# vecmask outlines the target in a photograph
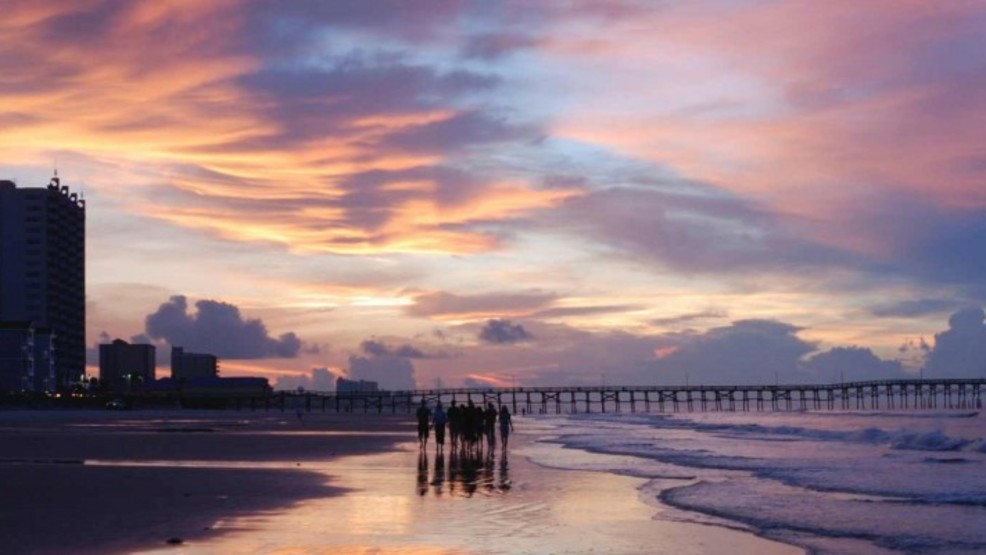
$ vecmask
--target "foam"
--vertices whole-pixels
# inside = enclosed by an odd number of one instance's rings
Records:
[[[975,413],[849,415],[790,414],[778,415],[581,415],[555,420],[559,435],[552,440],[569,448],[604,455],[618,456],[619,464],[611,464],[607,471],[629,473],[629,457],[643,462],[631,473],[653,479],[692,475],[699,483],[663,490],[661,500],[677,508],[754,527],[766,536],[812,538],[852,538],[854,542],[872,547],[873,554],[888,549],[921,553],[986,551],[986,532],[982,526],[986,499],[986,421]],[[824,554],[831,540],[804,540],[802,545]],[[606,456],[593,459],[593,470],[607,470]],[[675,474],[673,468],[689,469]]]

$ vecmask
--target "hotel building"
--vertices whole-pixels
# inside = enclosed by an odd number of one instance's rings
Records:
[[[49,390],[64,389],[83,379],[85,371],[85,201],[61,184],[57,174],[45,188],[19,188],[12,181],[0,180],[0,321],[28,323],[32,328],[50,330],[53,343],[54,381],[43,386]]]

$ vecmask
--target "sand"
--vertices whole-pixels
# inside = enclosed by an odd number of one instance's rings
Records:
[[[643,480],[604,473],[547,469],[532,463],[523,455],[537,435],[535,422],[518,417],[509,455],[470,459],[436,454],[433,443],[425,453],[418,451],[410,418],[310,413],[300,423],[292,413],[237,413],[178,411],[155,413],[0,412],[0,483],[6,498],[0,509],[0,553],[303,554],[326,553],[450,554],[495,553],[749,553],[782,555],[801,551],[745,532],[665,518],[653,495],[640,493]],[[182,545],[167,545],[168,538],[181,538]]]
[[[307,415],[300,423],[293,413],[230,413],[217,411],[119,412],[71,411],[0,411],[0,537],[0,553],[101,553],[130,552],[178,538],[185,542],[229,532],[213,528],[219,519],[285,509],[301,500],[336,495],[343,491],[322,473],[306,469],[308,465],[359,453],[386,451],[410,432],[403,419],[365,418],[361,416]]]

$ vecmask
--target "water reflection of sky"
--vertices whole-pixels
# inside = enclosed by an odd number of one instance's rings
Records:
[[[399,450],[301,465],[301,469],[323,472],[331,485],[342,487],[345,493],[304,501],[278,511],[222,520],[212,527],[221,534],[198,541],[188,541],[179,548],[184,555],[327,554],[446,555],[537,553],[602,553],[643,554],[658,551],[689,555],[719,552],[709,546],[735,547],[735,553],[783,554],[795,552],[744,533],[678,522],[653,521],[655,508],[639,499],[637,489],[643,480],[606,473],[561,471],[534,465],[525,455],[532,445],[521,443],[506,456],[499,448],[494,454],[470,455],[448,449],[440,455],[432,447],[421,453],[415,443],[404,443]],[[174,555],[175,549],[163,546],[143,553]],[[577,451],[566,451],[565,456],[581,456]],[[558,445],[548,445],[551,449],[562,451]]]
[[[455,449],[450,449],[446,452],[434,452],[420,451],[418,455],[417,470],[417,493],[421,496],[432,495],[436,496],[451,495],[470,497],[477,493],[492,495],[507,493],[511,486],[509,471],[509,458],[506,452],[496,452],[478,453]]]

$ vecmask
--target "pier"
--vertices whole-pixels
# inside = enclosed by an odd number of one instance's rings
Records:
[[[226,406],[240,410],[290,410],[406,414],[412,413],[423,400],[431,406],[440,401],[447,407],[451,402],[506,405],[516,414],[637,413],[807,411],[831,410],[852,411],[879,410],[980,409],[986,379],[942,379],[938,380],[891,380],[850,382],[834,384],[767,385],[616,386],[584,386],[435,389],[347,393],[278,391],[267,397],[229,399]]]

